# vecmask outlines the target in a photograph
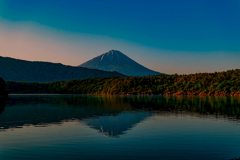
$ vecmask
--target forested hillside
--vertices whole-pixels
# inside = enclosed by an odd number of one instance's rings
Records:
[[[117,72],[110,72],[94,69],[90,69],[82,67],[75,67],[63,65],[58,63],[40,62],[33,62],[4,57],[0,57],[0,75],[4,80],[15,81],[37,82],[41,82],[62,81],[68,81],[72,79],[81,79],[90,78],[103,77],[107,77],[118,76],[120,77],[125,76]]]
[[[160,94],[165,95],[204,95],[227,96],[240,96],[240,70],[239,69],[235,70],[230,70],[225,72],[205,73],[194,74],[186,75],[164,75],[141,77],[126,77],[96,78],[80,80],[72,80],[67,82],[61,81],[62,82],[40,83],[14,82],[7,82],[7,89],[12,93],[57,93],[80,94],[147,94],[151,95],[152,94],[156,95]]]

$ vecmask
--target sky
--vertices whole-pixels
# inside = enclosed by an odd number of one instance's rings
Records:
[[[45,61],[75,66],[79,65],[101,54],[113,49],[120,51],[139,63],[153,70],[169,74],[188,74],[193,73],[223,71],[240,68],[240,0],[234,0],[158,0],[87,0],[22,0],[0,0],[0,56],[15,58],[34,61]]]

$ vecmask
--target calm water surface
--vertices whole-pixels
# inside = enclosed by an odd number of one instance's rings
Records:
[[[210,97],[188,96],[102,96],[80,95],[10,95],[8,101],[0,101],[0,160],[19,159],[99,159],[154,159],[179,160],[177,159],[216,160],[227,159],[240,157],[240,99],[235,97]]]

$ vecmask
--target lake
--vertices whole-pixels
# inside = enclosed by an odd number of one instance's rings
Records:
[[[147,160],[151,159],[178,160],[196,159],[197,160],[222,160],[240,157],[240,98],[236,97],[172,96],[119,96],[97,95],[10,95],[8,101],[0,100],[0,160],[21,159],[102,159],[130,159]]]

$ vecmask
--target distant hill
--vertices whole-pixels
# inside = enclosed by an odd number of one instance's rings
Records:
[[[132,76],[144,76],[155,75],[164,74],[149,69],[141,65],[125,55],[119,51],[113,50],[111,50],[90,60],[78,66],[83,67],[85,67],[93,69],[98,69],[108,71],[116,71],[125,75]]]
[[[37,82],[41,82],[62,81],[68,81],[72,79],[83,79],[87,78],[106,77],[113,77],[111,76],[123,77],[124,75],[117,72],[111,72],[103,71],[95,69],[90,69],[82,67],[75,67],[63,65],[59,63],[41,62],[34,62],[16,59],[5,57],[1,57],[0,55],[0,77],[1,77],[5,80],[12,81],[16,81]]]

